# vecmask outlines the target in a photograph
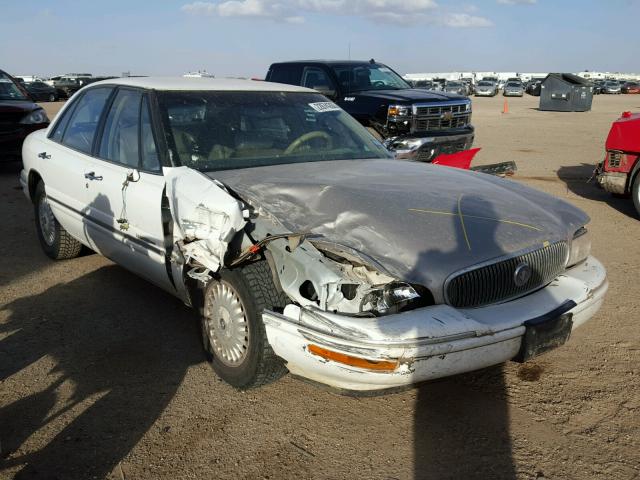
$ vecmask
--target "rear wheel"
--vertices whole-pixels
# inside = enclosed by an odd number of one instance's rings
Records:
[[[83,245],[70,235],[57,221],[49,204],[44,187],[44,183],[41,182],[37,185],[34,200],[34,208],[36,227],[37,232],[40,243],[45,253],[51,258],[57,260],[76,258],[80,253]]]
[[[640,214],[640,173],[637,173],[634,179],[631,191],[632,196],[635,208],[639,216]]]
[[[240,389],[246,389],[272,382],[287,373],[283,360],[276,356],[268,342],[262,318],[262,312],[266,309],[283,308],[287,298],[275,288],[268,263],[263,261],[247,265],[238,269],[221,271],[219,278],[211,281],[204,292],[204,304],[202,320],[202,339],[207,357],[217,375],[231,385]]]

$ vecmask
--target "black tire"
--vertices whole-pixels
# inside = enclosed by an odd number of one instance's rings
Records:
[[[637,213],[640,217],[640,172],[635,175],[631,189],[632,196],[634,205]]]
[[[56,97],[55,94],[50,94],[48,97],[48,101],[50,102],[54,102],[56,101]]]
[[[202,338],[206,356],[216,374],[229,384],[239,389],[247,389],[260,386],[274,381],[286,374],[287,370],[282,359],[275,354],[268,342],[261,315],[264,309],[282,309],[288,301],[285,294],[277,290],[274,284],[270,268],[266,261],[260,261],[232,270],[221,270],[219,278],[211,281],[205,289],[203,314],[201,318]],[[231,366],[216,354],[208,333],[210,322],[217,321],[213,314],[211,301],[214,297],[213,292],[222,287],[229,288],[237,295],[242,305],[248,332],[248,344],[245,350],[245,356],[238,365]]]
[[[82,244],[74,238],[60,225],[51,212],[51,225],[52,237],[46,239],[43,230],[42,220],[40,214],[41,202],[46,202],[46,195],[43,182],[39,182],[36,188],[34,199],[34,210],[37,235],[43,250],[47,256],[55,260],[59,260],[76,258],[80,253],[82,249]]]

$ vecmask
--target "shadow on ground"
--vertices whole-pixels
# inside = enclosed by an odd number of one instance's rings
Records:
[[[41,374],[48,385],[45,389],[15,401],[0,410],[2,457],[0,468],[19,467],[16,479],[59,478],[104,478],[133,447],[158,418],[173,397],[190,366],[202,361],[198,324],[193,312],[159,289],[116,266],[105,266],[71,282],[54,286],[40,294],[18,299],[5,307],[9,319],[0,327],[6,336],[0,343],[0,382],[24,369],[41,368],[42,362],[56,364],[52,370]],[[20,446],[39,429],[59,429],[59,433],[41,450],[27,454],[21,454]],[[73,393],[64,401],[58,400],[62,383]]]
[[[568,190],[581,197],[589,200],[602,202],[630,217],[637,218],[637,213],[635,210],[632,199],[627,197],[615,196],[599,187],[592,178],[595,165],[585,163],[574,166],[560,166],[557,172],[558,178],[566,184]]]
[[[510,480],[516,478],[510,434],[508,406],[505,390],[505,381],[501,365],[483,370],[421,385],[418,391],[414,421],[414,479],[499,479]]]
[[[421,385],[418,390],[414,416],[414,479],[499,479],[510,480],[516,477],[511,444],[508,405],[503,371],[500,365],[482,371],[451,377]],[[441,228],[449,228],[453,236],[451,244],[421,253],[414,269],[424,268],[424,265],[451,265],[456,259],[468,258],[470,263],[479,261],[475,253],[479,250],[496,258],[508,253],[504,248],[506,238],[519,228],[500,222],[500,214],[496,212],[493,205],[481,197],[465,196],[461,191],[458,201],[458,215],[437,219]],[[427,357],[424,368],[439,368],[438,361],[446,361],[448,355]],[[459,368],[453,362],[449,368]],[[480,355],[475,361],[482,362]],[[408,277],[413,278],[413,272]]]

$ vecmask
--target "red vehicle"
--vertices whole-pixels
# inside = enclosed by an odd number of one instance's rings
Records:
[[[640,215],[640,174],[639,176],[640,166],[640,113],[623,112],[620,118],[613,123],[605,144],[606,153],[603,161],[597,166],[597,181],[605,190],[614,194],[631,196],[636,209]]]
[[[622,87],[621,91],[625,94],[640,94],[640,84],[637,82],[626,82]]]

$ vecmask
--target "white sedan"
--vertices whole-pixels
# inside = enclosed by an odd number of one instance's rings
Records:
[[[599,309],[608,286],[604,267],[591,255],[587,215],[567,203],[516,183],[475,172],[395,159],[358,122],[315,90],[264,82],[192,78],[170,79],[136,78],[107,80],[85,87],[66,104],[49,128],[32,133],[24,143],[21,180],[25,193],[34,205],[38,238],[46,254],[56,260],[76,257],[84,245],[159,286],[195,308],[202,308],[202,336],[207,357],[220,377],[240,389],[272,381],[286,371],[338,389],[358,391],[391,389],[512,360],[523,361],[566,343],[572,329],[590,319]]]

